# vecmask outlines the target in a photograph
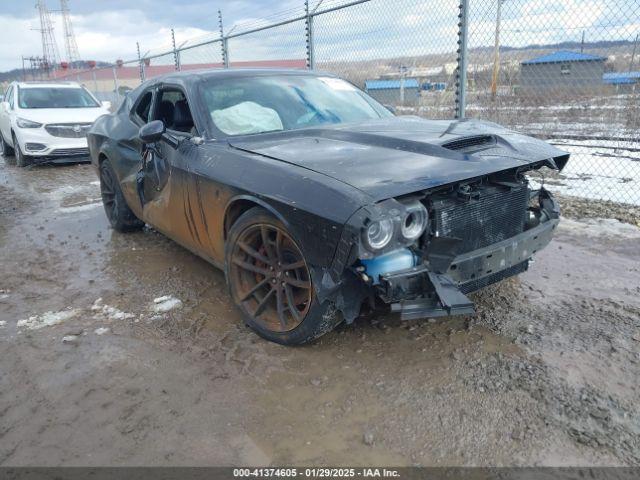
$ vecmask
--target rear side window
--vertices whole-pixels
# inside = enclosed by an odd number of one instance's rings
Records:
[[[149,114],[152,102],[152,92],[148,91],[143,95],[141,99],[138,103],[135,109],[135,115],[145,123],[147,123],[149,119]]]

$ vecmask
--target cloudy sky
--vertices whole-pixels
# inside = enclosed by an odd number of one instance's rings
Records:
[[[135,43],[140,42],[142,52],[158,53],[170,46],[170,28],[175,28],[178,43],[217,36],[217,9],[222,9],[227,30],[241,31],[265,21],[271,22],[302,13],[304,0],[68,0],[81,58],[108,61],[136,58]],[[373,0],[368,3],[316,18],[316,55],[326,60],[350,60],[454,51],[455,47],[458,0]],[[632,40],[640,30],[640,0],[506,0],[503,9],[503,44],[514,46],[579,39],[584,29],[588,41],[616,39]],[[0,71],[20,67],[22,55],[41,55],[39,22],[34,0],[0,0],[0,30],[2,34],[0,53]],[[230,40],[231,60],[254,60],[280,58],[304,58],[304,24],[300,22],[271,31]],[[471,0],[472,10],[470,29],[471,46],[491,45],[494,39],[496,0]],[[182,62],[219,61],[218,45],[207,48],[195,49],[186,53]],[[52,15],[60,56],[65,57],[61,23],[55,11]],[[323,0],[320,10],[349,0]],[[59,0],[45,0],[50,10],[59,10]],[[310,0],[313,6],[319,0]]]

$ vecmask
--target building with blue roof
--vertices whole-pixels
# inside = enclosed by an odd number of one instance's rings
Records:
[[[531,90],[549,90],[566,89],[572,92],[577,90],[599,88],[602,84],[605,67],[606,57],[574,51],[563,50],[529,59],[521,62],[520,85],[522,89]]]
[[[417,78],[405,78],[404,80],[396,79],[377,79],[365,81],[365,90],[371,96],[384,105],[395,105],[416,106],[419,102],[420,84]],[[403,95],[404,99],[401,98]]]
[[[634,85],[640,83],[640,71],[635,71],[631,72],[611,72],[603,74],[603,83],[611,85]]]

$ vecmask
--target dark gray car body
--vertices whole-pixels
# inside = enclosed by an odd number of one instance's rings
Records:
[[[516,133],[494,124],[475,120],[434,121],[411,117],[395,117],[366,122],[280,132],[230,137],[218,135],[198,95],[199,82],[222,76],[273,75],[273,70],[230,70],[198,73],[178,73],[151,80],[132,92],[118,111],[97,120],[88,135],[92,162],[97,168],[106,157],[110,160],[129,206],[139,218],[213,264],[223,268],[226,235],[231,224],[243,212],[255,205],[263,206],[283,222],[299,244],[312,272],[314,286],[320,300],[332,298],[350,320],[366,295],[351,267],[358,256],[358,236],[363,224],[390,199],[418,193],[423,196],[434,190],[451,189],[497,175],[505,178],[543,167],[563,168],[569,158],[567,154],[542,141]],[[150,196],[141,201],[136,180],[141,168],[143,145],[137,134],[142,124],[130,113],[141,94],[163,85],[174,86],[183,90],[189,101],[197,131],[196,139],[176,136],[157,144],[164,166],[143,179],[154,187]],[[275,71],[280,75],[316,75],[298,71]]]

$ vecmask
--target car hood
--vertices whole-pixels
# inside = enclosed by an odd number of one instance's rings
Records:
[[[100,107],[94,108],[60,108],[50,109],[46,108],[40,109],[22,109],[17,111],[16,114],[18,117],[44,124],[61,123],[92,123],[100,116],[109,113],[107,109]]]
[[[393,117],[369,122],[240,137],[229,140],[232,147],[309,169],[341,181],[366,193],[377,201],[462,180],[555,158],[562,168],[568,157],[566,153],[542,141],[516,133],[493,123],[476,120],[442,121],[427,120],[416,117]],[[470,148],[462,144],[462,139],[485,142]],[[441,145],[455,142],[446,148]]]

